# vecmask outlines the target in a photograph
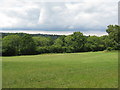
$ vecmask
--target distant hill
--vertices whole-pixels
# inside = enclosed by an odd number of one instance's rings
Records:
[[[61,36],[62,35],[57,35],[45,34],[29,34],[33,36],[38,36],[51,37],[53,39],[55,39]],[[27,33],[2,33],[2,38],[8,35],[13,35],[18,34],[16,35],[22,36]]]

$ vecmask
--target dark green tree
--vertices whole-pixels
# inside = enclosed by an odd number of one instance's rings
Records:
[[[110,39],[112,44],[114,45],[110,47],[113,47],[111,48],[118,50],[119,49],[120,51],[120,26],[118,25],[109,25],[107,30],[106,31],[108,34],[109,39]]]
[[[84,51],[84,47],[86,40],[85,36],[80,32],[75,32],[72,34],[73,40],[73,44],[72,45],[74,49],[74,52],[79,52]]]
[[[51,46],[53,43],[52,39],[48,37],[38,36],[34,37],[33,38],[34,41],[38,47]]]
[[[65,37],[65,42],[66,52],[70,52],[69,53],[74,51],[74,45],[73,47],[74,41],[74,39],[72,35],[69,35]]]
[[[19,36],[17,35],[7,35],[9,36],[5,36],[3,39],[3,43],[1,44],[3,44],[3,48],[2,53],[3,55],[8,56],[19,55],[20,48],[19,50],[20,46],[20,42],[21,40]]]
[[[105,46],[104,48],[103,40],[99,37],[95,36],[90,36],[87,38],[87,42],[85,44],[86,50],[89,51],[99,51],[104,50]]]
[[[36,52],[36,45],[31,35],[27,34],[25,34],[25,35],[21,37],[21,41],[20,50],[20,54],[22,55],[26,55],[35,54]]]

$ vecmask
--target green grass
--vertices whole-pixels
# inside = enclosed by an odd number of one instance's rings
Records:
[[[88,52],[86,53],[81,53],[61,54],[45,54],[41,55],[23,56],[7,57],[3,57],[3,88],[114,88],[118,87],[118,56],[117,52]]]

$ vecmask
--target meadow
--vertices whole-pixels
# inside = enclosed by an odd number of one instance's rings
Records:
[[[3,62],[2,60],[3,68],[3,80],[2,84],[3,88],[117,88],[118,86],[118,53],[116,52],[106,52],[103,51],[99,52],[92,52],[78,53],[50,54],[33,55],[23,56],[3,57]]]

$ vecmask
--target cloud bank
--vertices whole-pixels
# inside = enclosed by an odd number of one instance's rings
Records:
[[[67,31],[74,32],[72,31],[91,32],[101,32],[105,33],[105,31],[106,27],[110,24],[117,24],[118,22],[118,15],[117,11],[118,11],[117,7],[118,0],[109,0],[109,2],[104,0],[81,0],[81,2],[39,2],[37,1],[35,2],[31,0],[30,1],[22,0],[1,0],[0,6],[3,8],[0,8],[0,29],[3,31],[8,30],[16,30],[20,29],[27,30],[33,30],[45,31],[47,32],[52,31],[56,32],[57,31]]]

